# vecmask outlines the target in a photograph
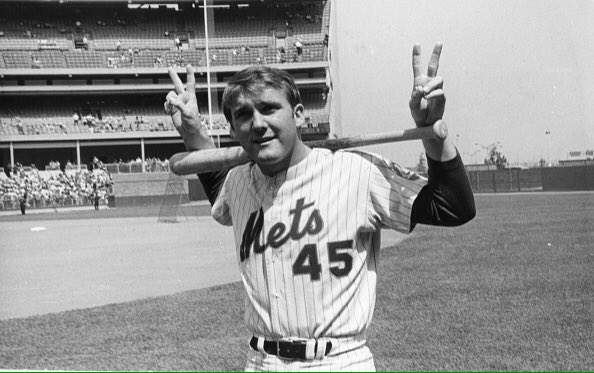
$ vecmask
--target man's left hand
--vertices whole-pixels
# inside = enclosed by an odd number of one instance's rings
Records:
[[[421,61],[421,48],[419,44],[415,44],[413,48],[412,58],[412,62],[414,78],[413,88],[409,104],[412,116],[417,126],[420,127],[432,125],[438,120],[442,119],[445,109],[445,103],[446,101],[443,89],[443,78],[437,75],[442,47],[442,43],[437,43],[434,48],[428,66],[427,73],[423,72]]]

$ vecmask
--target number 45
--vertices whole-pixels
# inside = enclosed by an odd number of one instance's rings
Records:
[[[353,240],[329,242],[327,245],[330,264],[330,272],[337,277],[342,277],[348,275],[352,268],[353,257],[347,252],[338,252],[342,250],[352,249],[353,244]],[[295,261],[293,265],[293,273],[296,275],[305,274],[309,274],[312,281],[319,280],[322,269],[318,256],[317,248],[317,244],[307,244],[302,249]],[[333,266],[334,262],[338,265]]]

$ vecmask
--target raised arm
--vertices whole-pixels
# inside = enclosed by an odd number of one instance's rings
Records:
[[[187,151],[201,150],[215,148],[215,144],[209,136],[206,128],[202,125],[195,90],[195,81],[194,70],[191,65],[186,65],[186,71],[187,73],[186,88],[175,71],[170,67],[168,72],[176,90],[168,92],[164,106],[165,110],[171,117],[175,127],[183,139]],[[211,204],[215,201],[227,174],[228,170],[218,170],[220,171],[206,173],[198,175],[204,190]]]
[[[186,65],[187,79],[185,88],[183,83],[173,68],[169,67],[168,71],[175,89],[167,94],[164,106],[165,110],[171,117],[174,125],[176,129],[182,137],[186,148],[189,151],[216,148],[206,129],[201,124],[201,117],[198,109],[198,105],[195,90],[195,83],[194,70],[191,65]]]
[[[443,78],[437,75],[442,47],[442,43],[437,43],[433,50],[426,73],[424,71],[421,61],[421,48],[419,44],[414,44],[412,55],[413,79],[413,87],[409,104],[410,110],[417,127],[431,126],[437,121],[441,120],[444,114],[446,101],[443,89]],[[445,162],[453,159],[457,153],[452,141],[448,137],[445,141],[434,139],[423,140],[423,142],[427,156],[436,161]]]
[[[429,173],[428,183],[421,191],[413,204],[411,220],[411,231],[417,223],[433,225],[450,226],[457,226],[465,223],[474,218],[476,211],[473,194],[464,165],[452,141],[448,137],[444,141],[435,139],[424,139],[423,142],[428,159]],[[436,43],[425,74],[420,60],[421,54],[421,47],[417,44],[413,47],[412,60],[414,79],[413,88],[409,104],[412,115],[417,127],[429,126],[442,119],[444,113],[446,100],[443,89],[443,78],[437,75],[442,47],[442,43]]]

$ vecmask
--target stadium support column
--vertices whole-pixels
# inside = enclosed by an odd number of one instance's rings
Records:
[[[145,147],[144,138],[141,138],[140,147],[141,145],[141,160],[142,168],[141,166],[142,173],[145,173],[146,171],[145,152]]]
[[[340,67],[338,59],[339,52],[338,47],[338,38],[349,38],[345,34],[352,32],[344,27],[342,34],[338,27],[337,18],[338,8],[344,6],[344,1],[329,0],[331,3],[329,28],[327,32],[329,37],[327,49],[329,66],[326,72],[327,76],[327,85],[329,86],[330,108],[330,129],[331,133],[339,137],[343,135],[342,113],[341,104],[341,90]],[[347,40],[344,45],[349,45]],[[356,15],[352,18],[356,21]],[[350,21],[344,21],[346,25]],[[348,74],[351,75],[358,75],[356,74]]]
[[[14,148],[12,140],[9,145],[10,153],[10,162],[11,168],[14,168],[15,163],[14,160]]]
[[[218,96],[216,93],[213,95],[211,82],[212,80],[217,81],[217,74],[210,71],[210,57],[211,55],[209,51],[209,35],[213,35],[215,32],[215,26],[214,11],[212,7],[212,0],[204,0],[203,3],[205,35],[205,41],[207,60],[207,88],[208,104],[209,130],[212,131],[213,120],[212,113],[212,107],[218,107]],[[215,142],[219,148],[220,146],[220,135],[217,133],[217,141]]]
[[[77,170],[80,171],[81,169],[80,144],[80,140],[77,139],[76,142],[76,147],[77,165]]]

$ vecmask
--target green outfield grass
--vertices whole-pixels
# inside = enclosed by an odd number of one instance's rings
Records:
[[[383,249],[380,265],[376,310],[368,338],[378,370],[443,371],[593,371],[594,365],[594,193],[535,194],[477,195],[477,217],[465,226],[457,228],[439,228],[418,226],[412,236],[397,246]],[[248,335],[243,325],[243,290],[240,282],[227,285],[93,308],[32,317],[0,321],[0,369],[16,369],[184,371],[189,370],[234,371],[243,369]]]

